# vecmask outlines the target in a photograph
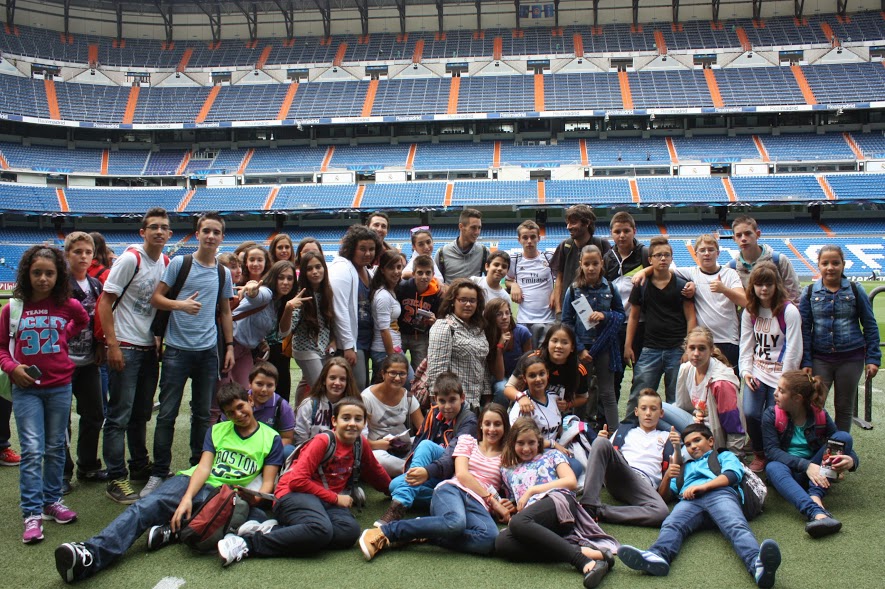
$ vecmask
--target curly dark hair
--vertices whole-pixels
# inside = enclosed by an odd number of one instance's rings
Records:
[[[319,334],[320,327],[319,316],[322,316],[330,330],[334,328],[334,314],[332,300],[333,295],[330,283],[328,270],[324,255],[313,250],[300,254],[298,267],[299,273],[297,283],[292,292],[297,293],[306,288],[309,293],[319,294],[319,310],[316,304],[316,295],[310,300],[304,302],[301,315],[301,321],[307,325],[307,332],[310,337],[315,339]],[[311,285],[307,276],[307,268],[309,263],[314,260],[319,260],[323,268],[324,274],[323,280],[316,292]]]
[[[24,252],[19,262],[16,280],[16,285],[13,291],[13,297],[29,303],[34,295],[30,277],[30,270],[35,258],[41,258],[48,259],[54,262],[57,274],[55,283],[50,294],[50,298],[57,305],[63,305],[71,296],[71,289],[69,281],[69,272],[63,252],[56,247],[45,245],[34,245]]]
[[[376,255],[381,249],[383,243],[377,233],[363,225],[356,224],[349,227],[347,231],[341,240],[341,244],[339,250],[339,256],[352,261],[358,242],[363,241],[372,241],[375,245]]]

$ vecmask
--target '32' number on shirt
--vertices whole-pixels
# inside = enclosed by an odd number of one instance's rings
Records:
[[[58,344],[59,335],[57,329],[46,329],[37,330],[33,329],[23,330],[19,336],[23,342],[22,353],[29,356],[39,354],[52,354],[60,352],[60,347]]]

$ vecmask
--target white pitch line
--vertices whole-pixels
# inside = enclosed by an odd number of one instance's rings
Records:
[[[163,577],[154,587],[154,589],[177,589],[186,583],[186,580],[176,577]]]

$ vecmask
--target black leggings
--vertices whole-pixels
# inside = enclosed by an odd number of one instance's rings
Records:
[[[500,532],[496,540],[495,549],[497,555],[515,562],[562,562],[569,563],[582,573],[586,564],[592,560],[583,554],[580,547],[567,541],[564,537],[574,529],[574,523],[563,524],[559,522],[554,501],[549,495],[532,504],[513,516],[507,528]],[[567,496],[569,506],[574,514],[578,508],[574,496]]]
[[[282,343],[269,344],[269,355],[268,360],[278,371],[279,375],[277,380],[276,393],[288,402],[290,402],[291,384],[291,375],[290,370],[291,358],[282,353]]]

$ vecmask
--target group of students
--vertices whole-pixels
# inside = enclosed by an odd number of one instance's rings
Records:
[[[462,494],[438,500],[441,504],[462,503],[465,522],[479,500],[504,521],[548,490],[583,488],[582,509],[598,518],[609,509],[594,502],[592,490],[607,478],[592,466],[610,429],[619,440],[618,400],[625,364],[633,362],[633,381],[626,415],[641,424],[622,437],[646,449],[662,443],[656,428],[643,429],[642,403],[664,376],[666,404],[658,397],[660,418],[687,434],[694,424],[720,457],[744,456],[747,434],[754,454],[751,470],[766,470],[772,483],[810,519],[806,529],[814,537],[837,531],[841,525],[822,506],[828,479],[818,473],[828,439],[846,444],[845,458],[827,459],[840,472],[858,467],[848,432],[858,378],[875,374],[880,361],[878,331],[866,291],[843,278],[844,259],[838,246],[824,246],[819,254],[820,279],[801,293],[789,260],[759,243],[756,221],[743,216],[732,223],[741,255],[727,267],[718,265],[719,239],[707,234],[696,239],[697,268],[671,268],[672,246],[660,236],[641,246],[630,214],[616,213],[610,225],[614,246],[595,235],[595,214],[584,204],[565,211],[570,235],[551,257],[537,248],[541,229],[531,220],[517,227],[522,253],[491,252],[479,242],[482,213],[467,208],[459,219],[459,237],[433,254],[432,234],[426,226],[412,230],[414,254],[410,261],[383,241],[390,221],[381,212],[346,230],[338,254],[327,267],[320,243],[307,237],[297,245],[279,233],[267,249],[255,243],[242,244],[233,254],[216,255],[224,237],[224,218],[208,212],[196,221],[197,252],[170,260],[161,253],[171,234],[167,212],[152,208],[142,220],[143,243],[126,249],[99,282],[82,279],[95,247],[85,234],[69,234],[64,251],[38,245],[23,254],[14,297],[21,302],[17,324],[10,304],[0,314],[0,367],[11,377],[13,405],[22,445],[21,485],[25,543],[43,539],[43,518],[69,524],[77,515],[62,502],[64,450],[73,389],[82,421],[77,463],[84,473],[102,473],[97,456],[98,430],[89,434],[80,395],[95,390],[91,368],[107,357],[109,395],[103,445],[108,496],[119,503],[140,505],[169,482],[173,434],[186,380],[192,381],[189,503],[208,484],[224,482],[199,476],[204,466],[212,471],[216,420],[238,422],[223,435],[241,437],[245,410],[229,416],[230,396],[245,395],[251,418],[276,433],[283,458],[310,440],[309,448],[339,421],[339,406],[348,403],[347,430],[365,429],[365,480],[392,494],[391,505],[377,523],[384,539],[397,541],[400,522],[416,501],[430,500],[448,479]],[[562,532],[545,517],[569,513],[597,543],[568,560],[598,583],[618,545],[576,511],[577,501],[566,496],[529,523],[515,516],[516,528],[491,543],[504,555],[530,551],[540,520]],[[504,470],[532,460],[515,439],[509,459],[504,449],[507,429],[528,417],[537,436],[535,454],[563,459],[546,465],[544,484],[510,481],[510,502],[480,491],[495,481],[492,456],[499,450]],[[249,539],[304,520],[303,508],[325,517],[313,502],[300,499],[274,523],[257,522],[243,541],[228,539],[228,554],[273,554],[284,543]],[[678,493],[666,455],[657,474],[647,455],[630,468],[648,478],[657,497]],[[601,432],[587,458],[566,445],[563,434],[571,414],[590,422],[586,438]],[[311,470],[293,482],[294,466],[281,478],[276,497],[306,492],[343,507],[342,501],[310,484]],[[639,521],[659,525],[667,511],[642,488]],[[268,440],[261,463],[278,469],[262,473],[262,490],[272,490],[282,462]],[[158,379],[161,391],[152,462],[147,459],[146,431]],[[149,545],[175,536],[176,518],[150,531]],[[738,482],[741,472],[715,475],[699,494]],[[102,559],[81,545],[63,545],[59,567],[85,550],[91,562]],[[501,418],[497,437],[475,428],[491,410]],[[757,576],[757,558],[774,553],[745,544],[742,556]],[[794,380],[786,390],[782,381],[800,367],[813,392],[805,394]],[[836,424],[821,409],[831,384],[835,384]],[[291,398],[290,357],[301,367],[302,381]],[[489,547],[488,534],[455,544]],[[360,544],[386,548],[385,540],[371,535]],[[472,423],[474,447],[460,445]],[[675,553],[651,549],[652,554],[669,561]],[[476,458],[481,472],[469,474],[469,458]],[[137,494],[129,481],[140,479],[147,485]],[[165,337],[159,373],[159,337]],[[510,303],[520,305],[515,321]],[[774,580],[764,571],[762,585]]]

